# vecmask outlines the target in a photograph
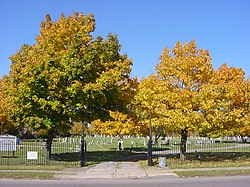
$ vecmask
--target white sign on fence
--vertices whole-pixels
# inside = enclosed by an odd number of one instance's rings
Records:
[[[37,160],[38,158],[38,152],[36,151],[28,151],[27,154],[27,159],[30,160]]]
[[[0,151],[16,151],[16,145],[17,137],[12,135],[8,135],[8,134],[6,135],[1,135],[0,138]]]

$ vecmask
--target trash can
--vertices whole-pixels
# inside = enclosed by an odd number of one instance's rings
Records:
[[[159,157],[158,162],[159,160],[159,167],[166,167],[166,158],[164,157]]]

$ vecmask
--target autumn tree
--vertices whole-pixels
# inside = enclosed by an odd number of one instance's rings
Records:
[[[166,120],[162,115],[159,109],[163,107],[161,102],[159,102],[159,99],[161,99],[165,93],[162,92],[162,87],[161,83],[154,74],[153,74],[148,77],[143,79],[142,79],[138,87],[138,91],[132,104],[133,108],[133,109],[137,115],[139,125],[140,124],[144,128],[146,124],[147,129],[143,129],[145,130],[140,132],[144,135],[147,136],[149,132],[148,128],[149,130],[150,119],[153,125],[153,130],[155,134],[155,142],[162,135],[166,135],[166,132],[170,132],[173,130],[170,126],[166,126],[165,124]]]
[[[140,135],[145,128],[139,123],[138,124],[137,120],[135,116],[134,117],[130,114],[128,114],[116,111],[110,111],[110,116],[112,117],[108,120],[104,122],[99,119],[92,122],[92,131],[96,132],[99,134],[104,135],[117,136],[122,137],[125,135]]]
[[[123,110],[118,110],[116,111],[108,110],[110,118],[106,121],[102,121],[104,120],[98,119],[92,122],[92,124],[91,131],[100,134],[104,135],[119,136],[121,137],[125,135],[136,135],[141,134],[143,127],[139,124],[134,112],[131,108],[130,104],[136,92],[138,86],[138,82],[137,78],[132,79],[128,79],[124,80],[117,83],[118,85],[123,84],[127,85],[123,89],[123,93],[120,98],[126,105],[124,106]]]
[[[148,112],[152,112],[152,116],[161,119],[160,125],[164,126],[169,132],[172,130],[179,131],[181,135],[181,146],[180,150],[183,155],[186,151],[187,132],[196,130],[199,125],[202,118],[199,107],[199,99],[197,96],[204,84],[208,83],[211,77],[213,70],[209,51],[201,49],[197,49],[197,45],[194,40],[189,43],[182,44],[178,41],[172,50],[165,48],[160,58],[160,62],[156,67],[156,75],[152,75],[147,78],[142,80],[137,96],[135,98],[135,103],[140,106],[140,108]]]
[[[109,118],[109,111],[121,111],[125,110],[128,100],[127,90],[132,91],[127,83],[130,76],[132,62],[126,55],[120,54],[121,46],[116,35],[109,34],[106,40],[99,36],[95,39],[90,35],[95,29],[95,22],[93,14],[87,15],[77,13],[67,18],[62,14],[58,21],[53,22],[48,14],[46,17],[46,21],[41,23],[40,33],[36,38],[36,42],[33,46],[25,45],[14,55],[10,58],[12,62],[10,76],[10,88],[8,97],[11,98],[14,104],[12,119],[17,126],[30,126],[35,129],[47,129],[48,134],[47,143],[47,148],[50,153],[53,133],[67,131],[72,127],[70,121],[79,121],[83,120],[89,122],[95,119],[100,119],[105,120]]]
[[[10,123],[6,115],[4,107],[3,99],[1,99],[0,102],[0,135],[3,134],[4,134],[4,131],[5,133],[7,129],[10,129]]]
[[[0,80],[0,134],[11,133],[11,130],[15,128],[14,127],[11,121],[10,116],[8,110],[8,109],[10,106],[9,98],[5,96],[6,84],[8,82],[8,78],[9,77],[5,76]]]
[[[215,70],[211,79],[207,85],[204,85],[202,90],[200,93],[200,110],[204,118],[203,123],[206,128],[200,129],[200,134],[211,137],[215,136],[234,135],[242,135],[245,130],[249,128],[249,81],[244,78],[245,74],[243,70],[238,68],[228,67],[225,63],[217,70]]]
[[[250,77],[244,81],[242,93],[244,94],[243,106],[244,110],[244,116],[242,122],[242,126],[239,128],[237,133],[242,137],[247,136],[249,137],[250,135]]]
[[[229,68],[224,64],[217,70],[212,69],[211,57],[208,50],[197,49],[197,45],[194,40],[190,42],[182,44],[178,41],[172,50],[165,48],[160,58],[160,63],[155,67],[157,72],[142,80],[138,88],[138,92],[135,98],[134,103],[137,108],[137,113],[142,117],[141,119],[145,118],[145,113],[152,113],[153,127],[163,129],[168,132],[179,131],[181,138],[181,143],[180,150],[182,156],[186,151],[186,143],[189,130],[195,132],[200,135],[210,137],[214,136],[231,135],[239,134],[239,131],[243,133],[249,129],[249,80],[244,80],[244,72],[238,68]]]

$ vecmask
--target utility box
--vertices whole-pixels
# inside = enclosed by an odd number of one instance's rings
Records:
[[[0,135],[0,151],[10,151],[15,152],[16,150],[17,138],[16,136],[5,134],[7,135]]]
[[[164,157],[159,157],[158,162],[159,160],[159,167],[166,167],[167,166],[166,162],[166,158]]]

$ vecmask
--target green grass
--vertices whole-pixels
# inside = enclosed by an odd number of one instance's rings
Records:
[[[174,168],[172,169],[183,168],[201,168],[228,167],[233,167],[250,166],[250,153],[248,152],[228,153],[222,153],[218,152],[216,153],[200,153],[188,154],[186,160],[182,162],[177,159],[172,158],[168,159],[167,158],[167,163],[169,163],[169,167]]]
[[[45,170],[52,171],[59,171],[63,169],[65,169],[65,167],[63,166],[2,166],[1,165],[0,170],[43,170],[47,171]]]
[[[229,167],[242,167],[249,166],[250,168],[250,154],[249,152],[245,152],[239,153],[241,152],[235,153],[222,153],[219,152],[215,153],[190,153],[186,156],[186,160],[182,161],[181,161],[177,158],[166,158],[167,166],[172,169],[183,169],[202,168],[208,168]],[[147,160],[143,160],[139,162],[142,166],[147,166]],[[153,161],[155,166],[158,167],[158,158],[154,158]]]
[[[212,176],[231,176],[246,175],[250,175],[250,169],[248,170],[244,170],[244,169],[242,170],[219,170],[203,171],[177,171],[175,172],[178,176],[183,177],[205,177]]]
[[[240,161],[234,162],[228,161],[214,162],[216,161],[206,162],[188,162],[177,164],[170,164],[169,167],[173,169],[182,169],[199,168],[209,168],[226,167],[239,167],[250,166],[250,161],[248,160],[246,161]]]
[[[0,171],[0,178],[19,179],[42,179],[44,180],[49,179],[53,179],[53,175],[58,171],[60,171],[66,167],[60,166],[2,166],[1,165],[0,170],[8,170],[8,172]],[[35,171],[34,173],[34,170],[37,170],[37,172]]]
[[[44,179],[44,180],[48,179],[52,179],[54,174],[56,173],[46,172],[16,172],[12,171],[14,172],[0,172],[0,178],[4,178],[17,179]]]

